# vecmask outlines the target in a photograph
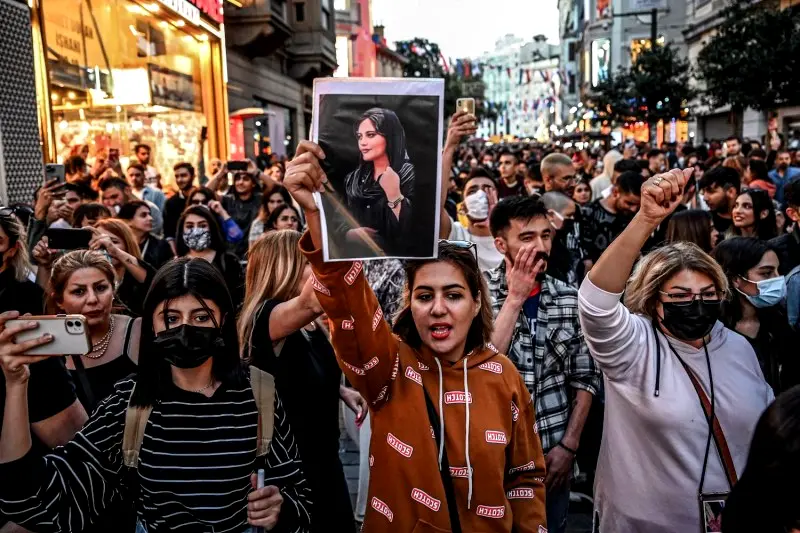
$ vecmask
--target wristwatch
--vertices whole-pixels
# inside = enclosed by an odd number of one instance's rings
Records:
[[[390,209],[394,209],[395,208],[405,199],[403,195],[399,195],[401,196],[397,199],[393,201],[388,201],[387,204],[390,208]]]

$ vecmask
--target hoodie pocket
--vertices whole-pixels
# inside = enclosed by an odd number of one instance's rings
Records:
[[[451,529],[442,529],[434,526],[422,520],[418,520],[412,532],[413,533],[451,533]]]

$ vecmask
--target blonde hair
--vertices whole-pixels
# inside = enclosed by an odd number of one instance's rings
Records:
[[[56,313],[59,309],[59,302],[63,300],[63,293],[70,278],[76,271],[86,268],[93,268],[101,271],[106,277],[113,287],[115,280],[115,272],[113,266],[102,252],[83,249],[67,252],[54,262],[52,267],[46,300],[46,308],[48,313]]]
[[[94,228],[104,229],[113,234],[124,242],[127,248],[127,252],[138,260],[142,259],[141,251],[137,241],[133,232],[125,222],[117,219],[101,219],[96,222]]]
[[[659,292],[667,281],[681,271],[688,270],[704,274],[711,278],[717,291],[727,295],[729,288],[728,281],[722,269],[715,260],[694,243],[686,242],[676,242],[656,249],[645,256],[638,262],[628,282],[625,295],[625,305],[633,313],[639,314],[652,318],[656,316],[655,308],[659,299]]]
[[[28,279],[29,273],[33,271],[29,251],[27,245],[27,233],[25,228],[21,221],[14,215],[5,222],[2,227],[10,240],[14,239],[16,251],[10,260],[9,265],[13,270],[16,281],[22,282]]]
[[[298,246],[301,234],[293,230],[280,230],[267,232],[253,244],[248,253],[248,262],[245,279],[246,290],[238,327],[240,347],[244,349],[248,342],[258,309],[265,300],[272,299],[280,301],[287,301],[297,296],[306,261]]]

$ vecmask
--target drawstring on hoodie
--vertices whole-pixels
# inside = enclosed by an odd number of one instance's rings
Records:
[[[444,423],[443,394],[443,377],[441,364],[435,356],[434,359],[438,369],[439,381],[439,402],[440,424],[440,433],[441,437],[440,439],[438,460],[439,470],[441,473],[442,465],[442,460],[444,447],[445,433],[444,431],[445,427]]]
[[[468,511],[471,507],[471,500],[473,488],[473,480],[469,449],[470,423],[470,397],[468,385],[467,368],[467,358],[464,358],[463,362],[464,380],[464,388],[466,411],[465,448],[466,462],[468,477]]]
[[[465,434],[465,445],[466,465],[468,476],[468,509],[471,509],[471,501],[473,490],[473,474],[471,465],[469,449],[470,423],[470,397],[468,385],[468,373],[467,364],[468,358],[464,358],[463,362],[464,382],[464,390],[466,411]],[[434,361],[437,365],[439,377],[439,402],[440,424],[440,431],[439,454],[438,459],[440,473],[442,469],[442,459],[444,450],[445,434],[445,425],[443,403],[443,398],[444,394],[443,387],[443,378],[442,367],[440,361],[434,357]]]
[[[657,329],[656,323],[654,318],[652,322],[652,327],[654,335],[656,348],[656,378],[654,390],[654,396],[659,398],[660,394],[660,382],[661,362],[661,358],[660,341],[658,337]]]

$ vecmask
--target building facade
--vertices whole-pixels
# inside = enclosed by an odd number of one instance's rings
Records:
[[[548,44],[543,36],[538,36],[530,41],[511,35],[507,35],[496,42],[495,50],[482,56],[477,60],[485,87],[485,98],[490,109],[494,111],[496,118],[483,120],[479,126],[478,135],[486,138],[508,136],[522,138],[533,138],[543,141],[547,141],[561,124],[561,111],[562,76],[559,70],[559,46]]]
[[[331,0],[251,0],[238,7],[227,7],[226,13],[228,97],[230,108],[231,158],[255,158],[262,167],[274,153],[277,157],[291,157],[299,140],[307,138],[310,130],[314,78],[330,76],[337,67],[335,45],[335,17]]]
[[[172,166],[179,161],[197,162],[200,152],[206,157],[226,157],[228,151],[227,96],[225,89],[225,51],[222,0],[96,0],[90,3],[77,0],[33,0],[32,6],[35,81],[42,148],[46,161],[61,163],[72,155],[82,155],[90,165],[96,158],[118,159],[124,169],[133,158],[133,147],[141,142],[152,147],[151,164],[161,173],[163,185],[168,186],[172,177]],[[207,138],[201,143],[203,132]]]

